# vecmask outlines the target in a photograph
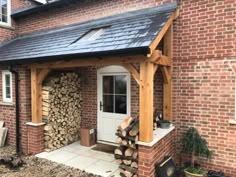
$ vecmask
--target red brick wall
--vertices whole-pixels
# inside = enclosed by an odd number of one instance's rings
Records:
[[[11,27],[5,27],[0,25],[0,43],[1,43],[8,40],[12,38],[16,35],[16,30],[18,27],[18,26],[12,18],[12,23]],[[11,6],[12,12],[16,9],[24,7],[30,5],[30,1],[28,0],[11,0]]]
[[[88,128],[93,128],[97,129],[97,72],[96,68],[92,67],[82,67],[84,68],[79,68],[78,71],[80,73],[81,77],[85,79],[84,82],[82,80],[81,84],[82,104],[81,108],[82,110],[81,127],[85,128],[90,127]]]
[[[235,111],[235,75],[231,69],[231,61],[236,61],[235,38],[235,0],[213,1],[209,0],[195,1],[196,0],[188,1],[182,0],[180,8],[180,16],[174,24],[174,72],[173,79],[174,83],[173,88],[173,116],[177,130],[179,136],[186,130],[187,126],[195,126],[203,135],[209,143],[210,147],[214,152],[211,163],[201,162],[208,169],[224,170],[228,175],[235,176],[235,166],[236,162],[235,158],[236,146],[236,125],[230,125],[228,120],[234,119]]]
[[[175,134],[176,134],[175,130],[174,130],[166,136],[154,145],[151,147],[140,145],[138,147],[138,154],[139,158],[138,171],[139,177],[156,177],[155,164],[161,162],[165,156],[172,156],[173,160],[175,157],[175,138],[176,138]]]
[[[28,151],[27,150],[27,133],[26,122],[30,121],[31,114],[30,105],[30,88],[29,84],[30,82],[30,78],[29,71],[25,69],[21,68],[16,68],[19,73],[19,77],[20,81],[19,83],[19,87],[20,93],[19,91],[20,101],[20,121],[21,139],[20,137],[21,143],[21,147],[24,152]],[[13,94],[13,105],[7,105],[3,103],[2,102],[2,70],[4,70],[8,68],[6,67],[1,67],[0,72],[0,120],[2,120],[5,122],[5,126],[9,129],[8,134],[7,143],[11,144],[15,144],[15,115],[15,85],[14,74],[11,76],[13,76],[12,81],[13,86],[12,90]]]
[[[40,152],[43,152],[44,150],[44,125],[38,126],[34,126],[28,125],[27,128],[28,138],[29,140],[27,146],[28,150],[27,153],[30,154],[36,154]]]
[[[140,1],[132,0],[134,1],[120,0],[112,0],[108,1],[104,0],[97,1],[89,0],[85,1],[77,2],[77,5],[71,4],[65,8],[61,7],[61,8],[50,9],[49,11],[45,12],[38,13],[33,15],[29,15],[28,17],[18,20],[18,29],[17,33],[19,34],[28,33],[34,31],[38,31],[50,28],[72,24],[86,21],[103,17],[120,13],[153,6],[164,3],[176,1],[174,0],[152,0]]]

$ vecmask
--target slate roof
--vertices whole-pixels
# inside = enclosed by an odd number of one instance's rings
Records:
[[[176,3],[172,3],[168,4],[122,14],[108,17],[73,25],[68,26],[46,31],[35,33],[17,38],[10,41],[0,47],[0,62],[19,61],[21,62],[38,60],[42,61],[51,59],[58,59],[63,57],[65,59],[72,57],[96,55],[97,56],[112,53],[122,53],[123,51],[127,51],[146,54],[148,51],[148,47],[158,34],[176,8]],[[80,41],[74,42],[77,40],[87,32],[93,28],[107,27],[104,33],[97,39],[93,41]]]

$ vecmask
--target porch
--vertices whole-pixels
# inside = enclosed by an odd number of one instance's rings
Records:
[[[93,108],[88,108],[88,112],[95,108],[99,113],[92,118],[98,121],[100,114],[102,114],[103,124],[97,123],[93,124],[95,129],[98,124],[98,139],[110,142],[111,140],[114,142],[115,135],[114,131],[118,123],[127,116],[132,116],[130,105],[134,104],[138,108],[135,112],[139,118],[138,167],[138,174],[140,177],[145,176],[155,176],[154,165],[164,155],[168,155],[173,154],[173,148],[171,148],[175,134],[172,132],[158,141],[153,130],[153,115],[155,107],[160,108],[165,120],[172,120],[172,85],[173,31],[173,21],[178,17],[179,13],[176,2],[151,8],[146,11],[142,10],[116,16],[109,17],[50,31],[21,38],[14,45],[14,41],[3,47],[10,48],[14,54],[12,57],[8,52],[6,60],[18,60],[25,63],[24,67],[28,67],[31,72],[31,120],[27,123],[28,143],[28,153],[35,154],[44,151],[44,128],[45,124],[42,114],[42,85],[46,77],[52,72],[56,70],[71,70],[78,71],[85,67],[86,68],[93,67],[94,71],[97,71],[97,86],[102,85],[106,85],[105,80],[109,83],[115,83],[118,75],[127,82],[121,94],[119,90],[117,94],[115,84],[109,86],[105,89],[101,87],[97,91],[98,93],[90,96],[97,97],[97,101]],[[155,73],[162,77],[159,87],[161,90],[161,99],[155,101]],[[135,89],[134,102],[129,103],[129,95],[132,91],[129,87],[129,83],[130,78],[136,83]],[[104,126],[110,128],[105,132],[110,132],[110,136],[100,136],[100,132],[104,130]],[[118,104],[119,106],[126,105],[121,109],[115,106],[115,100],[117,95],[121,97]],[[165,147],[169,147],[162,155],[158,149]],[[29,53],[18,50],[24,45],[24,51],[29,51]],[[112,67],[106,71],[102,70],[107,67]],[[96,90],[96,83],[91,84]],[[100,92],[102,96],[98,97]],[[158,107],[159,104],[163,105]]]

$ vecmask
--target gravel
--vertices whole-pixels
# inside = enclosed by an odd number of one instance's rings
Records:
[[[49,160],[38,158],[34,156],[21,156],[21,159],[22,157],[24,163],[23,166],[16,169],[10,169],[4,165],[0,165],[0,176],[3,177],[100,177],[97,175],[89,174],[85,172],[78,169],[72,168],[64,165],[49,161]],[[0,159],[6,157],[12,156],[16,157],[15,152],[15,150],[13,146],[5,146],[7,147],[0,148]]]

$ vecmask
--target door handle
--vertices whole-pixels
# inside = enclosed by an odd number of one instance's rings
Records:
[[[103,105],[102,101],[100,101],[100,111],[102,111]]]

